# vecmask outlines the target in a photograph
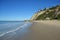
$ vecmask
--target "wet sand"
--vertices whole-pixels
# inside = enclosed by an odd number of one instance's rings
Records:
[[[50,22],[46,22],[46,21],[45,22],[33,22],[34,23],[28,26],[22,27],[21,29],[16,31],[16,32],[12,32],[12,33],[7,34],[4,36],[3,37],[0,37],[0,40],[60,40],[60,24],[57,24],[57,23],[55,24],[53,22],[51,23]],[[58,23],[59,23],[59,22]],[[50,24],[49,23],[50,23]]]

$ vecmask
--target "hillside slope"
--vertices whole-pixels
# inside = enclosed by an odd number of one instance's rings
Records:
[[[48,20],[46,19],[51,20],[60,20],[60,6],[59,5],[52,7],[47,9],[47,8],[44,9],[39,11],[33,15],[34,16],[30,19],[32,20]]]

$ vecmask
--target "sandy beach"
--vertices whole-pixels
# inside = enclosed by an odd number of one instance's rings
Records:
[[[36,21],[34,22],[30,25],[23,27],[19,30],[18,30],[15,32],[10,33],[5,35],[6,36],[0,37],[0,40],[60,40],[60,21]]]

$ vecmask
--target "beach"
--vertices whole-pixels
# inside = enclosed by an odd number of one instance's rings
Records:
[[[0,36],[0,40],[60,40],[60,21],[35,21],[33,22],[29,23],[31,24],[26,24],[25,26],[18,30],[14,32],[9,33],[1,37]]]

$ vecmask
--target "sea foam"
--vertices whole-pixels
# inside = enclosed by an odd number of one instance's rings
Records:
[[[29,24],[31,23],[27,22],[25,23],[21,26],[17,28],[4,33],[0,34],[0,37],[4,36],[4,35],[9,33],[14,32],[22,28],[23,28]]]

